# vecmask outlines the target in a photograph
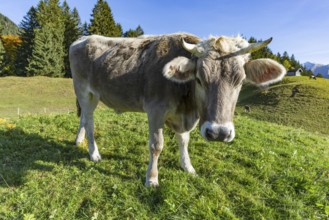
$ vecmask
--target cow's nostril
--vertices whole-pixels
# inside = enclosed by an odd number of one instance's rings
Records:
[[[218,136],[219,140],[223,141],[228,138],[231,134],[232,131],[229,129],[225,127],[221,127],[219,130]]]
[[[213,140],[217,139],[218,135],[217,133],[216,133],[212,130],[207,128],[205,134],[206,134],[206,138],[209,140]]]

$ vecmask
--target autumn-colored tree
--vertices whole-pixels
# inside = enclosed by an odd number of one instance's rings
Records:
[[[17,52],[17,48],[21,43],[22,42],[20,37],[15,35],[2,35],[0,38],[1,41],[5,52],[3,58],[3,60],[1,70],[1,74],[2,76],[11,75],[15,75],[15,63]]]

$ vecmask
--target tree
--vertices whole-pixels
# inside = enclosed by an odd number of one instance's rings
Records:
[[[40,28],[38,21],[37,22],[36,9],[33,7],[31,7],[26,16],[25,15],[20,25],[20,35],[22,40],[22,44],[18,47],[17,52],[18,55],[16,61],[16,74],[19,76],[26,76],[26,69],[28,65],[28,60],[32,55],[32,50],[33,52],[35,34],[34,30],[38,28]]]
[[[88,30],[88,26],[87,22],[84,22],[83,27],[83,36],[88,36],[89,34]]]
[[[28,60],[27,75],[30,76],[41,75],[55,77],[60,77],[64,75],[64,55],[65,57],[64,48],[64,34],[65,30],[64,25],[64,17],[62,11],[62,9],[59,5],[59,0],[44,0],[39,3],[37,10],[37,19],[40,26],[41,27],[34,30],[35,35],[34,42],[34,46],[33,50],[32,55]]]
[[[290,59],[288,54],[287,51],[284,51],[283,56],[282,54],[281,61],[283,62],[285,60],[289,60]]]
[[[4,50],[3,58],[1,68],[1,76],[11,75],[15,75],[15,63],[17,52],[17,48],[21,43],[21,39],[19,36],[15,35],[2,35],[0,39],[2,43]]]
[[[290,70],[291,69],[291,65],[288,59],[285,59],[282,63],[282,65],[287,69],[285,70]]]
[[[76,40],[77,40],[79,36],[83,35],[83,26],[82,28],[80,17],[76,8],[75,8],[71,11],[66,1],[64,1],[62,7],[64,22],[64,28],[65,26],[64,35],[64,54],[65,52],[64,59],[64,67],[65,77],[71,77],[71,73],[69,59],[69,48],[72,43]]]
[[[301,68],[302,68],[302,66],[295,58],[294,54],[292,54],[290,58],[290,61],[292,68],[296,69]]]
[[[256,51],[251,54],[251,59],[267,58],[271,58],[273,59],[275,55],[274,56],[271,50],[270,50],[268,46],[266,46],[261,49]],[[250,37],[248,41],[250,43],[255,43],[260,41],[258,39],[257,41],[254,37]]]
[[[303,76],[311,76],[315,74],[310,70],[306,70],[305,68],[301,68],[303,69],[303,72],[300,74]]]
[[[50,24],[46,24],[40,29],[35,29],[35,37],[34,44],[35,46],[31,58],[27,60],[29,63],[27,69],[27,76],[37,76],[62,77],[63,75],[63,61],[63,57],[57,57],[55,52],[63,52],[62,44],[60,48],[59,47],[58,42],[51,40],[56,37],[53,30],[55,28]]]
[[[92,17],[90,21],[90,25],[88,26],[88,30],[89,34],[95,34],[107,36],[112,37],[118,37],[122,36],[122,28],[120,24],[116,23],[114,19],[110,8],[107,2],[102,0],[98,0],[92,12]]]
[[[130,29],[123,34],[124,37],[137,37],[144,34],[144,32],[140,25],[139,24],[135,30],[131,29]]]

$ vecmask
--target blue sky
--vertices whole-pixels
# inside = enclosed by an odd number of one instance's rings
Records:
[[[289,55],[294,54],[297,60],[304,62],[309,61],[324,64],[329,64],[329,0],[251,0],[247,1],[233,0],[177,0],[173,1],[155,0],[107,0],[110,6],[113,14],[116,21],[122,24],[124,30],[135,27],[140,24],[146,34],[160,34],[178,32],[189,32],[204,38],[210,35],[235,35],[240,34],[248,38],[252,35],[258,39],[266,39],[270,37],[274,38],[272,42],[269,46],[274,53],[287,51]],[[0,0],[0,12],[19,24],[31,6],[36,6],[40,0]],[[78,10],[82,21],[89,22],[92,9],[98,0],[66,0],[71,8],[76,7]]]

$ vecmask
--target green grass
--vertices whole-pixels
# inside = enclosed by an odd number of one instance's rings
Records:
[[[233,143],[206,143],[196,131],[193,132],[190,144],[190,155],[198,176],[193,177],[183,172],[179,165],[178,147],[173,132],[165,131],[165,147],[159,161],[159,179],[160,187],[155,189],[144,187],[145,175],[149,156],[147,146],[147,123],[145,114],[127,113],[118,116],[110,110],[97,110],[95,121],[96,137],[103,159],[100,163],[94,163],[88,160],[87,146],[74,147],[75,134],[78,126],[78,119],[74,113],[58,115],[21,117],[20,119],[0,120],[0,219],[325,219],[329,217],[329,141],[327,137],[302,130],[259,121],[240,115],[235,119],[237,136]]]
[[[38,77],[22,78],[24,77],[0,77],[0,117],[7,118],[18,117],[18,107],[20,115],[60,112],[66,112],[75,110],[75,96],[71,79],[56,78]]]
[[[165,130],[165,147],[159,162],[159,179],[160,187],[155,189],[144,187],[145,175],[149,157],[147,145],[148,137],[146,114],[132,113],[117,115],[111,110],[97,109],[95,121],[95,135],[103,160],[96,164],[90,161],[86,145],[79,147],[74,146],[74,141],[79,122],[74,113],[66,113],[75,110],[75,99],[71,79],[54,79],[42,77],[25,78],[5,77],[0,80],[0,219],[325,219],[329,218],[329,142],[328,135],[329,80],[310,80],[305,77],[290,77],[284,79],[282,83],[273,86],[266,92],[259,92],[255,87],[245,86],[241,94],[235,122],[237,136],[233,143],[206,143],[195,129],[192,135],[190,145],[190,155],[198,176],[193,177],[183,172],[179,165],[179,157],[178,146],[172,132]],[[292,88],[297,84],[301,92],[294,97],[290,97]],[[242,107],[247,104],[253,109],[251,113],[244,113]],[[17,108],[20,108],[21,117],[17,118]],[[50,112],[67,112],[64,114],[54,114]],[[41,114],[46,109],[47,115]]]
[[[304,129],[316,133],[316,132],[329,135],[329,125],[328,121],[329,115],[329,80],[325,79],[317,78],[317,80],[311,80],[307,77],[285,77],[283,81],[278,84],[272,86],[266,91],[261,91],[257,88],[252,86],[245,86],[241,92],[240,99],[238,106],[237,111],[243,115],[247,115],[252,118],[265,121],[273,122],[279,124],[291,126]],[[292,93],[292,88],[297,86],[300,92],[293,97],[290,97]],[[243,105],[249,105],[252,111],[249,113],[243,113]]]

